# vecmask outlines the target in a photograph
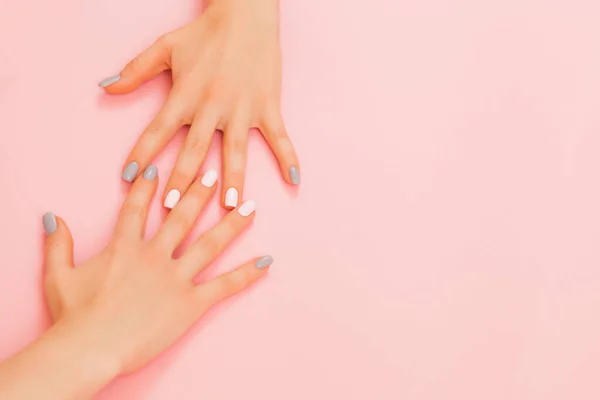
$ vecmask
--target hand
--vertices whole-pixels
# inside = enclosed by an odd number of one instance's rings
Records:
[[[178,129],[184,125],[191,126],[163,195],[164,206],[171,209],[187,190],[204,161],[216,129],[223,131],[223,188],[220,202],[227,209],[235,208],[243,196],[248,134],[249,129],[255,127],[261,131],[278,159],[284,179],[290,184],[300,184],[300,174],[298,160],[285,128],[280,110],[281,68],[277,0],[213,0],[208,6],[201,18],[163,37],[127,65],[119,75],[104,80],[99,84],[107,93],[114,94],[131,92],[145,81],[168,69],[172,71],[173,87],[165,105],[141,136],[128,157],[123,170],[123,179],[131,182],[165,146]]]
[[[118,373],[128,373],[143,366],[177,340],[213,304],[244,289],[265,274],[273,260],[270,256],[255,259],[233,271],[195,286],[192,279],[211,263],[254,218],[254,202],[248,201],[226,215],[219,224],[205,233],[177,260],[171,255],[188,234],[202,210],[216,190],[217,171],[210,171],[192,184],[186,194],[168,216],[158,233],[148,241],[143,240],[149,205],[157,187],[157,168],[150,165],[141,177],[135,181],[123,205],[114,235],[103,252],[77,267],[73,265],[73,240],[64,221],[50,213],[44,215],[44,227],[48,235],[46,243],[46,270],[45,281],[46,295],[53,319],[60,326],[77,326],[76,330],[93,332],[93,342],[112,363],[118,365]]]

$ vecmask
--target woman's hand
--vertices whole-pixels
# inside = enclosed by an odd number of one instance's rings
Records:
[[[186,194],[172,211],[156,235],[147,242],[143,238],[149,206],[157,187],[157,168],[150,165],[134,183],[122,209],[115,232],[104,251],[81,265],[74,267],[72,238],[64,221],[50,213],[44,215],[43,224],[47,234],[45,288],[47,300],[55,323],[42,337],[22,351],[0,364],[0,398],[8,400],[90,398],[118,375],[131,372],[143,366],[176,341],[213,304],[244,289],[265,274],[272,262],[270,255],[254,259],[233,271],[197,285],[193,281],[194,277],[212,262],[224,249],[253,220],[255,204],[251,201],[244,203],[231,212],[217,225],[205,233],[177,260],[172,255],[190,231],[196,219],[216,189],[217,172],[210,171],[190,186]]]
[[[168,69],[172,71],[173,87],[165,105],[141,136],[126,161],[122,176],[125,181],[132,181],[166,145],[179,128],[186,124],[191,126],[163,195],[164,206],[171,209],[188,189],[205,159],[215,130],[223,130],[223,188],[221,196],[221,204],[228,209],[236,207],[243,198],[248,130],[254,127],[260,129],[278,159],[284,179],[290,184],[300,184],[300,174],[298,160],[285,128],[280,109],[281,73],[281,60],[279,34],[278,0],[212,0],[199,19],[163,37],[127,65],[120,74],[106,79],[99,84],[106,92],[114,94],[131,92],[145,81]]]
[[[107,364],[117,365],[118,374],[134,371],[147,363],[177,340],[211,305],[242,290],[264,275],[273,259],[269,256],[251,260],[237,269],[214,279],[197,285],[193,283],[194,277],[210,264],[254,218],[254,202],[248,201],[226,215],[218,225],[206,232],[177,259],[173,259],[173,253],[190,231],[202,210],[216,190],[217,171],[210,171],[192,184],[154,237],[147,241],[143,239],[149,205],[157,187],[157,168],[151,165],[134,183],[123,205],[115,232],[104,251],[76,268],[73,263],[73,241],[64,221],[49,213],[44,216],[44,227],[48,235],[46,246],[46,295],[56,326],[69,327],[82,332],[93,332],[93,346],[108,360]]]

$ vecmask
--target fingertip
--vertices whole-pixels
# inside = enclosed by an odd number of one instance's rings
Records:
[[[218,174],[216,170],[212,169],[210,169],[203,175],[200,181],[202,185],[208,188],[210,188],[214,187],[218,180]]]
[[[135,178],[122,205],[119,218],[115,232],[116,236],[127,236],[137,238],[143,236],[149,208],[156,192],[158,185],[158,168],[153,165],[149,165],[139,177]]]
[[[157,179],[158,175],[158,168],[154,165],[149,165],[146,169],[143,174],[143,179],[153,181]]]
[[[272,256],[268,255],[256,259],[254,264],[257,269],[262,270],[268,270],[271,265],[273,264],[274,260]]]
[[[143,185],[145,186],[150,185],[155,190],[158,184],[159,172],[157,166],[150,164],[144,169],[145,170],[134,179],[134,185]]]
[[[165,208],[170,210],[174,208],[180,200],[181,198],[181,193],[179,190],[175,189],[170,189],[164,198],[163,205]]]
[[[121,80],[103,88],[106,93],[112,95],[126,94],[133,92],[140,85],[134,82],[129,82],[125,80]]]
[[[300,185],[301,182],[300,177],[300,173],[299,168],[295,165],[293,165],[289,167],[288,172],[289,183],[293,185]]]
[[[72,242],[72,236],[69,228],[66,222],[61,217],[57,216],[55,216],[55,217],[57,224],[57,228],[55,232],[60,234],[60,236],[64,236],[65,237],[70,241]]]
[[[236,208],[239,204],[240,192],[237,187],[224,187],[223,189],[222,202],[221,200],[222,207],[228,210],[232,210]]]
[[[254,284],[264,276],[265,276],[273,262],[272,256],[264,256],[255,259],[241,266],[234,270],[221,275],[199,286],[199,292],[203,295],[202,299],[207,300],[212,304],[217,303],[227,298],[237,294],[245,290]]]
[[[174,187],[168,184],[164,195],[163,204],[165,208],[170,209],[174,208],[175,206],[181,199],[187,193],[196,186],[202,187],[202,191],[210,193],[209,197],[213,196],[218,186],[217,184],[218,180],[218,174],[216,170],[210,169],[200,177],[195,178],[190,184],[183,183]],[[172,176],[172,181],[184,181],[177,176]]]
[[[253,200],[249,200],[245,202],[237,209],[237,210],[239,214],[243,217],[249,217],[255,214],[256,209],[257,205],[255,201]]]
[[[132,183],[138,175],[140,168],[139,164],[135,161],[130,161],[125,167],[122,172],[121,178],[125,181],[129,183]]]
[[[47,237],[53,234],[58,228],[58,221],[54,213],[50,212],[47,212],[43,214],[42,219],[42,223],[44,231]]]
[[[122,75],[118,74],[117,75],[111,76],[100,81],[98,86],[106,91],[110,91],[112,87],[113,89],[115,84],[121,80],[121,76]]]
[[[108,94],[124,94],[132,92],[140,86],[142,82],[138,82],[134,77],[130,76],[132,74],[124,74],[122,73],[117,75],[109,77],[99,82],[99,87],[104,90]]]
[[[132,179],[132,184],[131,191],[135,193],[142,191],[144,192],[149,191],[150,194],[153,194],[156,189],[158,185],[158,169],[155,165],[151,164],[144,169],[142,173],[136,172]],[[127,182],[131,182],[129,180],[125,179]]]

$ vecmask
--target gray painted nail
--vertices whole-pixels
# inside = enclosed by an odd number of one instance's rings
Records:
[[[294,185],[299,185],[300,183],[300,176],[298,168],[295,166],[291,166],[289,170],[290,177],[291,181]]]
[[[55,217],[53,213],[49,212],[48,212],[43,215],[43,227],[45,232],[47,236],[51,235],[57,228],[57,222]]]
[[[256,265],[257,268],[262,269],[267,267],[271,265],[273,262],[274,261],[272,256],[268,255],[269,256],[265,256],[257,260],[255,265]]]
[[[143,175],[143,177],[147,180],[152,180],[156,179],[157,175],[158,175],[158,171],[157,167],[153,165],[149,165],[146,169]]]
[[[122,179],[128,182],[132,182],[135,178],[137,175],[139,170],[139,166],[137,162],[134,161],[129,163],[123,171],[122,175]]]
[[[115,83],[121,79],[120,75],[114,75],[116,76],[112,76],[105,79],[100,82],[99,85],[102,88],[104,88]]]

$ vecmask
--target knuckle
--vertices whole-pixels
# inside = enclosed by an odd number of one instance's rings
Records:
[[[206,197],[206,188],[201,184],[199,180],[195,180],[189,188],[186,193],[189,198],[190,209],[194,209],[194,212],[201,209]]]
[[[186,162],[180,162],[176,167],[173,172],[172,179],[174,179],[173,183],[177,182],[176,186],[184,186],[183,190],[178,187],[178,188],[182,194],[184,190],[185,192],[185,187],[194,179],[195,175],[194,168],[190,166],[190,163]]]
[[[246,139],[242,136],[244,135],[235,135],[229,134],[228,142],[229,146],[232,151],[240,153],[245,151],[246,146]]]
[[[242,289],[246,286],[248,279],[247,274],[242,271],[236,271],[226,276],[225,280],[224,278],[227,293],[228,292],[236,292]]]
[[[188,186],[195,179],[197,172],[198,167],[195,162],[193,158],[187,155],[182,155],[178,161],[172,175],[173,182],[178,188],[182,194],[187,188],[186,195],[190,192],[191,186],[189,189]]]
[[[208,147],[206,140],[198,135],[189,135],[187,142],[187,149],[192,155],[196,155],[196,154],[205,152]]]
[[[276,139],[287,138],[287,132],[283,121],[278,120],[274,122],[272,119],[262,122],[265,129],[263,133],[264,133]]]
[[[189,222],[191,219],[188,213],[181,212],[172,219],[169,224],[168,231],[173,232],[185,232],[189,226]]]
[[[188,120],[177,103],[172,103],[165,106],[156,116],[147,129],[147,134],[153,136],[161,136],[166,133],[167,130],[172,129],[174,130],[180,127]]]
[[[224,77],[216,76],[212,83],[206,85],[203,90],[202,98],[204,101],[204,103],[210,103],[220,108],[228,108],[227,104],[231,104],[231,99],[235,90],[227,81]]]
[[[167,33],[162,35],[155,41],[155,45],[161,48],[170,48],[173,44],[174,38],[172,33]]]
[[[222,236],[231,240],[236,237],[248,218],[242,216],[237,212],[231,212],[228,216],[231,218],[228,218],[223,222],[221,227],[222,231]]]
[[[136,57],[133,59],[127,64],[126,69],[128,69],[135,74],[136,73],[141,70],[141,62],[139,58],[140,57]]]
[[[122,230],[118,229],[116,233],[106,247],[104,253],[105,261],[108,263],[118,259],[120,255],[125,254],[131,254],[133,246],[137,246],[136,241],[132,239],[129,235],[125,234]]]
[[[59,287],[60,278],[56,272],[47,272],[45,275],[43,280],[46,291],[54,289],[55,290]]]
[[[217,234],[213,232],[209,234],[204,235],[201,240],[202,247],[207,253],[216,254],[220,252],[224,247],[224,240]]]
[[[47,244],[47,249],[48,253],[54,253],[52,252],[60,251],[64,246],[64,245],[61,241],[55,240],[53,241],[52,241]]]
[[[179,123],[181,119],[179,116],[179,114],[171,111],[164,111],[159,113],[148,127],[148,133],[153,136],[162,136],[163,132],[167,129],[175,124]]]
[[[273,132],[274,136],[278,139],[288,139],[288,135],[286,130],[284,126],[278,125],[273,129]]]
[[[122,215],[128,218],[133,218],[140,219],[144,217],[145,213],[145,205],[140,201],[134,200],[130,200],[125,203],[122,210]]]
[[[149,125],[144,133],[144,137],[150,141],[156,141],[160,135],[167,125],[167,119],[160,116],[156,116],[154,120]]]
[[[223,243],[223,247],[228,243],[232,241],[238,234],[241,229],[243,223],[244,223],[243,218],[232,218],[229,220],[224,222],[219,228],[219,240]],[[238,214],[236,210],[234,214]]]

